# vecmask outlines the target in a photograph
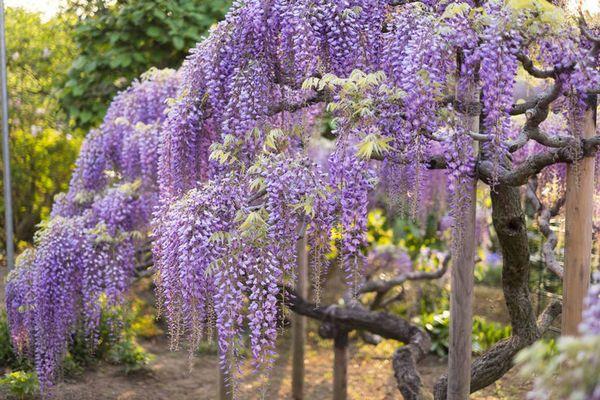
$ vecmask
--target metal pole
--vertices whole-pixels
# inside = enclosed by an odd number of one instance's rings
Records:
[[[12,270],[14,265],[13,217],[12,208],[11,181],[9,139],[8,116],[7,67],[5,29],[5,24],[4,1],[0,0],[0,84],[2,108],[2,133],[4,190],[5,220],[6,242],[6,258],[8,270]]]

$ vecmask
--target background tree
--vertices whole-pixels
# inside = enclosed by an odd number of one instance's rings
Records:
[[[154,66],[159,68],[178,67],[186,55],[188,49],[198,42],[214,22],[222,18],[230,2],[215,0],[124,0],[113,2],[100,0],[91,2],[70,1],[65,11],[66,15],[75,15],[78,19],[73,34],[73,38],[80,53],[71,66],[61,94],[61,102],[77,126],[88,128],[98,124],[101,120],[110,101],[118,91],[127,87],[132,79]]]
[[[80,142],[67,126],[66,116],[62,111],[56,96],[56,85],[64,79],[66,70],[74,58],[75,47],[70,34],[70,24],[68,19],[56,17],[44,22],[39,14],[16,8],[8,8],[6,17],[8,66],[8,86],[10,101],[11,162],[13,173],[13,197],[16,241],[32,241],[36,224],[49,213],[55,195],[67,188],[71,168],[76,157]],[[0,198],[0,210],[5,206]],[[0,222],[4,226],[3,211]]]

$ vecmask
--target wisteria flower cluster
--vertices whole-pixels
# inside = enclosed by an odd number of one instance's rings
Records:
[[[332,232],[339,232],[340,262],[353,286],[362,280],[368,195],[377,183],[378,170],[385,185],[403,193],[416,211],[427,193],[435,193],[427,183],[432,159],[441,159],[447,170],[441,181],[448,188],[455,231],[460,231],[461,212],[473,190],[478,159],[489,159],[494,166],[493,186],[511,151],[509,144],[519,135],[511,125],[514,90],[524,50],[537,64],[549,61],[545,50],[534,53],[536,26],[549,26],[543,33],[544,40],[559,41],[564,31],[562,21],[547,21],[555,8],[522,13],[519,2],[488,1],[483,7],[476,2],[387,2],[364,0],[273,1],[235,1],[226,19],[214,28],[208,38],[196,46],[182,68],[183,81],[161,135],[159,171],[160,203],[154,223],[158,286],[176,343],[185,331],[194,343],[212,318],[216,324],[223,363],[233,359],[246,329],[249,333],[253,357],[258,365],[270,364],[277,330],[277,303],[283,287],[294,282],[297,232],[308,235],[316,275],[323,271],[322,255],[329,250]],[[315,115],[331,121],[329,134],[335,139],[334,149],[317,164],[307,156],[313,131],[321,128]],[[597,77],[596,64],[580,59],[576,66]],[[561,94],[578,96],[586,90],[579,82],[578,91]],[[579,33],[580,49],[591,47]],[[483,142],[478,152],[473,145],[474,136]],[[373,168],[373,160],[384,160],[383,168]],[[465,123],[465,115],[482,123]],[[185,312],[198,306],[197,316]],[[211,223],[197,227],[198,218]],[[184,293],[193,287],[193,297]]]

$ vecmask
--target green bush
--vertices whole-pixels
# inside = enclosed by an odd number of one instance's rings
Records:
[[[82,372],[83,367],[94,364],[99,360],[105,360],[113,364],[122,365],[126,373],[134,372],[144,369],[152,358],[151,354],[145,351],[143,347],[138,344],[136,338],[143,337],[151,337],[161,332],[154,324],[154,318],[147,318],[152,311],[148,309],[147,304],[138,298],[121,306],[105,308],[101,320],[96,346],[92,349],[88,340],[81,330],[74,336],[63,366],[66,375],[76,376]]]
[[[483,318],[476,316],[473,322],[473,329],[472,333],[473,337],[473,352],[477,354],[481,354],[501,340],[510,337],[512,330],[510,326],[487,321]]]
[[[9,366],[14,362],[15,356],[10,339],[8,323],[5,312],[0,310],[0,367],[5,366],[3,367]]]
[[[99,360],[105,360],[111,363],[121,365],[126,373],[131,373],[144,369],[152,358],[152,355],[147,352],[137,343],[136,338],[141,337],[150,337],[161,332],[155,325],[153,318],[148,318],[149,313],[153,313],[143,301],[137,299],[120,307],[113,308],[104,312],[99,329],[98,341],[95,347],[91,349],[89,340],[80,329],[72,337],[68,352],[62,364],[62,371],[65,377],[70,378],[80,376],[83,372],[85,367],[95,364]],[[15,390],[19,390],[19,384],[25,385],[27,382],[18,383],[26,378],[26,373],[33,370],[32,362],[28,359],[21,357],[14,352],[11,342],[7,319],[5,311],[0,311],[0,367],[12,370],[19,370],[17,374],[11,377],[7,374],[6,386],[15,386]]]
[[[202,341],[199,345],[197,350],[196,353],[198,355],[217,355],[218,353],[218,346],[216,341]]]
[[[108,361],[114,364],[121,365],[127,374],[137,372],[145,369],[150,361],[154,358],[151,354],[150,354],[132,338],[121,340],[111,346],[107,356]]]
[[[7,58],[8,68],[8,92],[10,100],[10,112],[9,116],[11,161],[13,185],[12,191],[15,237],[15,244],[21,248],[32,241],[38,223],[49,215],[54,196],[68,187],[71,172],[80,144],[80,134],[69,127],[66,115],[59,105],[56,87],[66,79],[66,71],[74,59],[76,51],[68,21],[55,17],[45,21],[39,13],[29,12],[21,8],[8,7],[6,13]],[[0,197],[0,247],[4,248],[4,202]]]
[[[16,371],[4,376],[0,381],[0,386],[4,388],[15,397],[22,400],[33,398],[39,388],[37,376],[34,372]]]
[[[448,355],[449,341],[450,314],[449,311],[445,311],[440,314],[427,313],[415,318],[414,322],[423,328],[429,334],[431,341],[431,347],[430,351],[440,357],[444,357]],[[473,353],[480,354],[484,352],[499,341],[511,335],[511,327],[488,321],[481,317],[475,316],[473,321],[472,342]]]
[[[476,283],[492,287],[497,287],[501,286],[502,278],[502,264],[494,265],[487,262],[480,262],[476,264],[474,273],[475,281]]]
[[[127,87],[132,80],[151,67],[166,68],[177,68],[188,54],[188,50],[201,40],[211,26],[223,18],[231,2],[219,0],[125,0],[121,1],[99,0],[93,2],[69,0],[65,12],[66,16],[75,16],[76,22],[73,27],[72,38],[80,50],[79,56],[73,61],[61,93],[62,104],[78,127],[90,128],[100,123],[110,101],[117,92]]]

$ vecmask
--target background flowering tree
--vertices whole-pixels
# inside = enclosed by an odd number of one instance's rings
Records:
[[[426,333],[402,318],[377,310],[393,288],[408,280],[439,278],[446,270],[448,259],[440,258],[437,272],[412,271],[384,281],[369,272],[364,250],[369,193],[384,185],[392,198],[400,196],[416,216],[432,186],[427,183],[441,170],[448,188],[453,230],[453,331],[451,335],[450,376],[441,376],[434,388],[435,399],[460,398],[494,382],[511,368],[514,354],[538,340],[561,311],[561,303],[553,302],[538,316],[532,307],[528,285],[530,254],[520,188],[537,175],[543,183],[565,163],[573,164],[595,155],[599,137],[581,138],[584,115],[593,115],[600,83],[597,30],[557,6],[542,0],[465,2],[348,0],[292,1],[235,1],[230,12],[193,51],[182,68],[177,92],[152,80],[136,85],[122,96],[131,111],[117,98],[100,132],[91,134],[78,165],[90,165],[76,172],[70,193],[57,204],[56,218],[79,214],[82,207],[96,217],[91,234],[106,233],[112,257],[101,269],[84,269],[81,276],[71,273],[73,257],[90,257],[92,266],[107,253],[88,255],[80,230],[55,221],[40,241],[30,279],[25,272],[9,287],[14,337],[33,341],[39,369],[47,385],[66,343],[65,335],[80,314],[88,324],[91,338],[101,293],[122,293],[125,274],[104,280],[85,271],[111,271],[126,264],[114,259],[113,239],[133,230],[136,213],[149,207],[127,206],[129,199],[140,200],[130,192],[111,188],[88,208],[84,199],[109,184],[103,159],[114,160],[119,178],[129,181],[146,162],[132,156],[144,142],[127,141],[140,122],[159,131],[156,207],[152,224],[153,252],[158,292],[175,347],[185,338],[194,346],[216,329],[223,366],[234,376],[243,345],[242,334],[248,329],[253,363],[258,371],[268,370],[273,364],[281,305],[323,322],[322,335],[343,340],[343,331],[362,330],[406,343],[394,355],[394,370],[400,391],[409,400],[427,396],[415,366],[430,348]],[[470,293],[475,243],[475,205],[477,180],[491,187],[492,217],[503,256],[503,287],[513,333],[474,361],[470,370]],[[295,292],[298,239],[307,240],[314,287],[318,287],[325,268],[324,255],[329,252],[332,232],[336,233],[340,267],[345,271],[349,289],[345,308],[312,304]],[[32,290],[36,299],[46,299],[82,282],[91,284],[83,287],[83,314],[79,313],[72,297],[67,297],[54,329],[31,329],[36,320],[20,310],[23,291]],[[324,118],[332,119],[334,147],[324,160],[313,157]],[[534,97],[515,102],[514,83],[524,72],[537,79]],[[133,238],[126,234],[117,247],[131,272]],[[45,277],[74,280],[43,289],[35,284]],[[375,292],[377,302],[366,309],[362,295]],[[162,121],[164,99],[172,96],[167,118]],[[546,122],[550,115],[563,123],[561,130]],[[531,184],[531,200],[546,191]],[[40,303],[26,308],[34,315],[43,310]],[[546,261],[555,262],[551,245]],[[546,209],[541,202],[537,209],[541,217]],[[61,253],[45,255],[44,247]],[[235,394],[235,376],[230,383]]]

